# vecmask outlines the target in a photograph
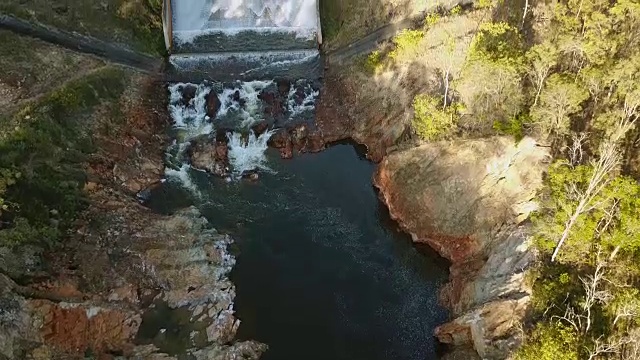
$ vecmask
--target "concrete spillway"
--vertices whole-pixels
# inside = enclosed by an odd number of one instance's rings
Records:
[[[242,80],[264,76],[278,76],[291,73],[288,68],[307,68],[311,64],[314,71],[317,66],[310,59],[318,56],[318,47],[321,40],[321,35],[318,6],[318,0],[165,0],[165,36],[168,49],[171,54],[171,64],[178,73],[207,78],[215,69],[226,68],[233,70],[232,75],[225,71],[216,75],[216,79],[223,75],[228,75],[232,78]],[[266,64],[262,60],[263,56],[268,64],[268,74],[260,74]]]

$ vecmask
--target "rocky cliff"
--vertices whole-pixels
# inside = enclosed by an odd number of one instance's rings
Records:
[[[515,144],[512,138],[494,137],[480,140],[465,140],[437,142],[390,154],[380,164],[374,179],[383,200],[389,208],[391,216],[418,242],[427,243],[451,261],[450,281],[441,292],[441,301],[451,309],[453,320],[436,329],[436,336],[444,343],[462,346],[472,346],[483,359],[505,359],[510,350],[519,344],[517,325],[524,315],[528,304],[530,291],[524,280],[524,273],[534,257],[528,250],[526,219],[536,207],[534,198],[542,183],[542,176],[548,156],[546,149],[538,146],[532,138],[526,138]]]
[[[2,169],[11,163],[23,173],[19,181],[0,195],[3,199],[29,188],[28,203],[21,203],[21,214],[26,217],[31,203],[45,210],[26,220],[46,218],[44,224],[35,222],[20,228],[6,220],[14,208],[3,208],[0,243],[0,359],[174,359],[180,356],[198,359],[257,359],[266,347],[256,342],[234,342],[234,336],[239,324],[233,309],[235,290],[228,277],[235,260],[228,251],[232,238],[214,231],[196,209],[189,208],[168,216],[154,213],[140,204],[135,195],[158,184],[164,174],[163,160],[168,138],[164,135],[168,122],[166,85],[159,79],[5,32],[0,32],[0,37],[16,44],[16,49],[0,54],[0,61],[8,71],[0,74],[0,93],[12,95],[0,111],[3,136]],[[62,202],[53,194],[41,194],[50,177],[53,193],[59,189],[68,189]],[[26,146],[29,161],[15,161]],[[65,214],[73,210],[72,222],[62,225]],[[10,147],[12,137],[19,137],[18,146]],[[60,173],[69,174],[61,182],[56,176]],[[29,130],[20,135],[20,127]]]

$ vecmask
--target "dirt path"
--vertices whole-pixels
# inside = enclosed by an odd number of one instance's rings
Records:
[[[57,45],[79,52],[94,55],[114,63],[130,67],[147,72],[159,72],[163,63],[162,59],[129,50],[123,45],[105,42],[94,38],[74,33],[64,31],[43,25],[22,20],[6,15],[0,14],[0,29],[6,29],[22,35],[30,36]]]

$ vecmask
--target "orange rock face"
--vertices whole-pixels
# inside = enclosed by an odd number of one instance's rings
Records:
[[[32,300],[29,304],[34,314],[40,318],[42,322],[40,332],[44,341],[57,349],[66,353],[82,354],[88,349],[98,353],[107,353],[111,351],[126,352],[126,349],[132,350],[134,346],[131,342],[138,330],[141,320],[140,315],[133,312],[121,311],[110,309],[103,309],[96,307],[87,307],[66,303],[55,303],[45,300]]]
[[[472,346],[483,359],[503,359],[520,342],[516,326],[525,313],[530,293],[524,282],[524,271],[534,256],[527,249],[526,231],[519,223],[535,206],[532,200],[541,184],[546,154],[532,139],[525,139],[516,145],[512,139],[500,138],[432,143],[406,150],[394,152],[383,159],[374,176],[374,184],[380,191],[380,197],[388,207],[391,216],[417,242],[428,244],[451,262],[449,283],[441,290],[441,303],[450,309],[453,320],[436,329],[436,335],[441,342],[455,345]]]

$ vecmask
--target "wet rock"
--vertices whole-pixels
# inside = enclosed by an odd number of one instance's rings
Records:
[[[228,153],[227,136],[213,139],[207,135],[206,136],[200,137],[192,141],[189,153],[192,166],[198,169],[204,170],[214,175],[224,177],[228,175],[229,164]]]
[[[290,133],[285,128],[279,128],[275,132],[268,141],[268,146],[279,149],[281,158],[284,159],[289,159],[293,157],[293,145]]]
[[[243,174],[243,178],[253,181],[257,181],[259,179],[259,175],[258,172],[254,171],[249,171],[251,172],[245,172],[247,173]]]
[[[271,147],[276,148],[283,148],[287,146],[287,144],[291,142],[289,133],[286,129],[282,128],[280,128],[275,131],[268,141],[268,145]]]
[[[136,198],[143,203],[148,201],[150,198],[152,193],[156,190],[162,186],[163,182],[161,181],[156,181],[142,190],[140,191],[136,194]]]
[[[195,98],[197,91],[197,86],[188,84],[182,88],[182,102],[185,106],[189,104],[191,100]]]
[[[465,140],[432,143],[390,154],[380,164],[374,176],[374,182],[393,219],[397,220],[403,229],[410,233],[414,241],[426,243],[451,261],[450,280],[441,293],[441,300],[451,311],[454,320],[435,329],[440,341],[456,345],[473,346],[482,359],[503,359],[521,340],[517,325],[526,312],[530,291],[525,281],[525,271],[532,262],[533,256],[528,250],[527,229],[519,224],[536,208],[535,195],[542,185],[542,174],[546,167],[547,149],[537,146],[535,140],[527,137],[517,144],[511,138],[496,137],[480,140]]]
[[[284,102],[282,97],[276,92],[275,93],[269,89],[264,89],[259,93],[258,97],[263,103],[265,115],[276,116],[282,115],[284,112]]]
[[[211,119],[215,119],[219,110],[221,106],[221,102],[219,99],[217,94],[213,91],[214,90],[210,91],[208,95],[206,95],[206,113]]]
[[[299,105],[303,105],[304,101],[304,100],[306,97],[304,90],[302,87],[298,87],[295,92],[293,98],[296,104]]]
[[[306,143],[306,139],[308,134],[308,130],[306,125],[304,124],[299,124],[290,132],[291,134],[291,140],[295,148],[301,149],[305,147]]]
[[[291,83],[289,81],[283,80],[278,80],[277,83],[278,93],[283,97],[287,97],[289,93],[291,87]]]
[[[241,106],[239,107],[244,107],[246,103],[246,99],[242,98],[239,90],[235,90],[235,91],[232,95],[232,100],[236,102]]]
[[[256,136],[259,136],[266,132],[269,126],[268,122],[264,121],[262,121],[252,126],[251,129]]]
[[[279,149],[280,155],[282,159],[289,159],[293,158],[293,146],[291,142],[289,140],[285,146]]]

